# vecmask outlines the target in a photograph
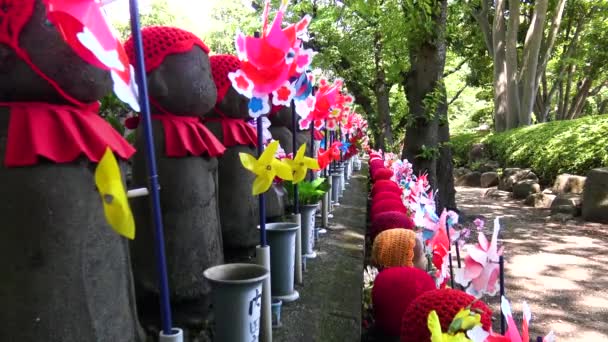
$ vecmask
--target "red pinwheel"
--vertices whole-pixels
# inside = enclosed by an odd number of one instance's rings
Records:
[[[102,9],[102,5],[98,1],[92,0],[44,0],[47,10],[47,14],[49,21],[54,24],[65,40],[80,57],[92,65],[102,69],[110,71],[114,84],[114,91],[118,98],[130,105],[135,111],[139,111],[138,92],[133,69],[122,45],[114,33]]]

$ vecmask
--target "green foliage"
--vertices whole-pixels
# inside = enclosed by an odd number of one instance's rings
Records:
[[[305,205],[309,205],[318,204],[329,189],[329,181],[325,178],[321,177],[311,181],[303,181],[298,184],[298,197],[300,204]],[[287,180],[284,184],[290,198],[293,198],[294,188],[293,183]]]
[[[420,151],[420,152],[416,157],[421,159],[430,160],[439,158],[440,152],[439,147],[435,146],[431,147],[425,146],[427,145],[422,145]]]
[[[556,121],[512,130],[498,134],[485,135],[463,134],[451,137],[455,160],[467,160],[468,151],[474,143],[482,142],[487,145],[492,158],[506,167],[530,167],[545,182],[552,182],[557,175],[563,173],[570,173],[584,175],[590,169],[608,165],[608,115],[581,118],[568,121]]]

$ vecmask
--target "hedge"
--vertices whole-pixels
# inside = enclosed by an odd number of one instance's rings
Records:
[[[455,163],[461,165],[468,163],[468,152],[474,143],[485,143],[488,149],[490,158],[497,161],[504,167],[513,167],[532,168],[543,182],[551,183],[558,174],[565,173],[584,175],[592,168],[608,166],[608,115],[582,117],[575,120],[557,121],[520,128],[497,134],[464,134],[456,135],[451,138],[451,144],[453,148]]]

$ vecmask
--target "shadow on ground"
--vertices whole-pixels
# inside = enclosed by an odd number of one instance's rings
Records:
[[[492,199],[482,197],[486,189],[459,187],[457,191],[458,206],[468,218],[484,217],[489,224],[496,216],[502,217],[501,241],[505,248],[505,269],[506,295],[513,305],[514,315],[521,318],[521,304],[524,300],[530,305],[533,316],[531,324],[531,336],[544,335],[553,329],[559,342],[579,341],[608,342],[608,253],[608,225],[584,222],[580,219],[556,222],[551,220],[549,210],[524,207],[520,202],[509,199]],[[498,313],[498,298],[489,301],[494,309]]]

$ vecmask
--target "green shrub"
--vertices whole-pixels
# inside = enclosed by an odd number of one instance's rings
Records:
[[[590,116],[568,121],[557,121],[520,128],[501,133],[484,136],[469,134],[465,134],[452,137],[455,163],[460,161],[461,165],[468,163],[468,152],[474,143],[482,142],[487,145],[492,159],[497,160],[503,167],[514,167],[531,168],[544,183],[551,183],[558,174],[565,173],[584,175],[590,169],[608,165],[608,115]]]

